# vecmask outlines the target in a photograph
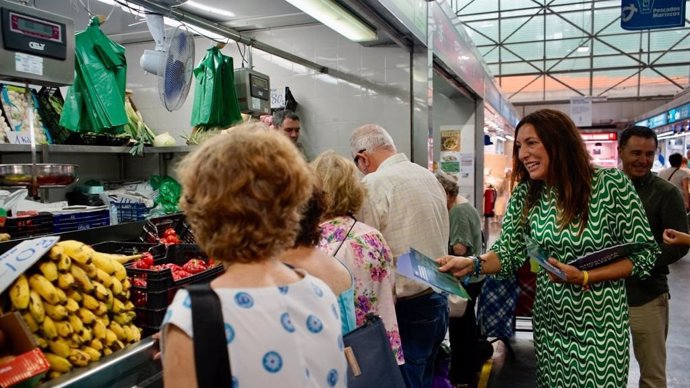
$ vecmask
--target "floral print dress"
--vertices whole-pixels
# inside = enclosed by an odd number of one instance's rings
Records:
[[[380,316],[385,326],[391,347],[399,365],[404,364],[404,360],[395,311],[395,268],[391,251],[380,232],[368,225],[356,221],[350,217],[337,217],[321,224],[321,240],[318,246],[327,253],[333,255],[344,263],[353,275],[355,280],[355,310],[357,326],[361,326],[364,322],[366,314],[373,313]],[[341,241],[343,243],[338,251]]]

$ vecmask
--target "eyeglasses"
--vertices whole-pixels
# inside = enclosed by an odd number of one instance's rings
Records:
[[[358,155],[365,151],[367,150],[365,149],[360,149],[356,154],[353,159],[356,166],[357,165],[358,167],[358,162],[361,157],[362,156]]]

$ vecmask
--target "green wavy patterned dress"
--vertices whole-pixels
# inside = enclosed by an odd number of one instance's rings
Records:
[[[552,283],[542,268],[538,275],[536,296],[533,314],[534,336],[537,364],[537,388],[623,388],[627,386],[629,361],[628,308],[624,280],[609,281],[591,284],[590,290],[583,292],[581,286]],[[632,184],[624,173],[615,169],[596,169],[593,178],[593,191],[589,207],[589,222],[582,234],[578,234],[579,227],[570,225],[560,231],[557,224],[556,189],[546,188],[537,203],[528,214],[528,229],[520,220],[528,188],[527,183],[522,183],[514,190],[505,216],[501,235],[491,249],[499,255],[503,275],[516,271],[527,257],[523,237],[526,230],[552,256],[565,263],[593,251],[626,242],[644,242],[644,249],[629,257],[634,264],[633,276],[646,276],[653,264],[657,250],[642,204]]]

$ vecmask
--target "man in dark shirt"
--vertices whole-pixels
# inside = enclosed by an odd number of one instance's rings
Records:
[[[672,246],[663,244],[663,231],[667,228],[673,228],[685,232],[689,231],[683,198],[678,188],[669,182],[652,174],[651,170],[658,144],[656,134],[648,127],[634,126],[626,129],[620,134],[618,149],[624,171],[632,181],[645,209],[654,238],[660,244],[661,252],[648,278],[641,280],[635,277],[626,278],[631,330],[635,356],[640,366],[639,388],[666,388],[666,352],[665,343],[668,331],[669,302],[668,266],[683,257],[689,251],[687,246]]]

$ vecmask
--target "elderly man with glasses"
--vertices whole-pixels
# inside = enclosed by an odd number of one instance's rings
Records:
[[[432,172],[408,160],[405,154],[398,153],[392,138],[385,129],[377,125],[369,124],[356,129],[349,139],[353,159],[359,170],[365,175],[363,182],[367,189],[367,195],[360,215],[365,223],[381,231],[395,257],[407,252],[411,247],[432,258],[443,256],[446,252],[449,234],[449,220],[444,190]],[[448,327],[448,309],[447,296],[436,292],[423,284],[401,276],[396,278],[396,310],[405,362],[400,368],[408,388],[430,387],[432,383],[434,360]]]

